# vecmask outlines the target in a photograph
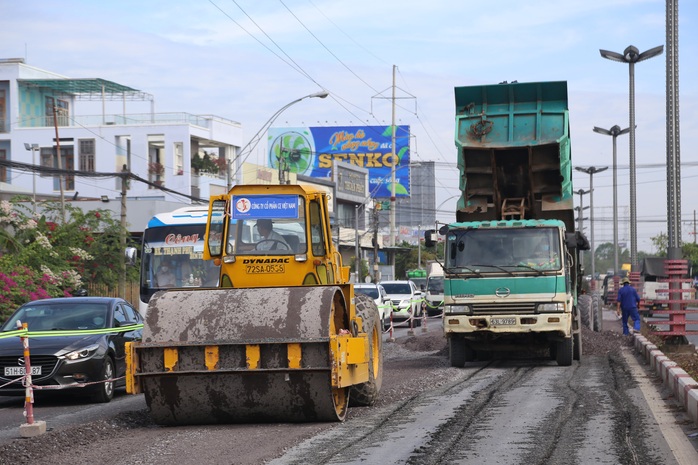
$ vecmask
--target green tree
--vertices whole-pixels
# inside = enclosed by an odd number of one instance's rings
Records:
[[[601,274],[605,273],[609,270],[613,270],[614,266],[614,247],[612,242],[606,242],[596,246],[595,256],[595,271]],[[630,253],[628,249],[618,247],[619,265],[630,262]],[[591,274],[591,251],[583,251],[583,265],[586,273]]]
[[[650,238],[653,244],[656,251],[657,251],[655,256],[662,257],[666,257],[668,248],[668,236],[665,232],[660,232],[660,234]]]
[[[85,213],[69,204],[65,205],[67,221],[63,224],[61,206],[54,202],[41,202],[43,212],[40,216],[33,214],[25,205],[2,201],[0,205],[0,226],[7,241],[2,242],[0,252],[0,318],[5,319],[14,308],[30,300],[67,295],[89,283],[105,284],[111,287],[117,286],[123,254],[119,239],[128,232],[113,218],[109,210],[96,210]],[[127,280],[137,279],[138,270],[133,267],[127,267]]]
[[[411,269],[417,268],[418,254],[416,246],[411,245],[405,241],[404,241],[397,246],[406,250],[396,251],[395,260],[395,275],[396,279],[406,279],[406,272]]]
[[[361,277],[361,281],[363,282],[365,277],[369,275],[369,271],[368,262],[365,260],[361,260],[360,263]],[[356,271],[356,257],[352,256],[350,263],[350,270],[355,273]]]

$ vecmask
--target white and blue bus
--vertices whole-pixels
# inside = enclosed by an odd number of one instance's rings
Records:
[[[148,303],[154,293],[162,289],[189,287],[217,287],[219,277],[219,267],[215,266],[212,260],[203,260],[204,239],[208,213],[208,205],[186,207],[167,213],[156,214],[148,223],[143,233],[141,252],[140,291],[139,311],[145,316]]]

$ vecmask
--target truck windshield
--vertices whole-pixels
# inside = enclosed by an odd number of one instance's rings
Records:
[[[430,276],[427,281],[427,291],[433,294],[442,294],[444,291],[444,280],[443,276]]]
[[[557,270],[561,269],[560,244],[558,229],[549,227],[539,228],[508,228],[450,229],[447,236],[447,248],[446,267],[452,272],[501,273],[504,269],[508,272],[532,270],[539,271]]]

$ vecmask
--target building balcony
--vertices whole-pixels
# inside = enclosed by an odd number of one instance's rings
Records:
[[[58,127],[79,127],[118,126],[153,125],[180,124],[187,124],[196,126],[206,129],[212,129],[214,124],[240,127],[240,123],[211,115],[196,115],[180,112],[172,113],[151,113],[122,115],[116,114],[73,116],[57,116]],[[17,127],[26,128],[39,128],[54,127],[54,117],[50,116],[20,119]]]

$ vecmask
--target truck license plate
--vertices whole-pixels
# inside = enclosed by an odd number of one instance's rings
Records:
[[[253,265],[246,265],[246,274],[264,274],[283,273],[285,272],[285,268],[283,264],[257,264]]]
[[[515,325],[516,323],[516,318],[492,318],[490,321],[491,325]]]
[[[4,376],[21,376],[25,375],[26,371],[25,367],[21,367],[5,367],[4,372]],[[31,368],[32,376],[38,375],[42,375],[42,366],[32,366]]]

